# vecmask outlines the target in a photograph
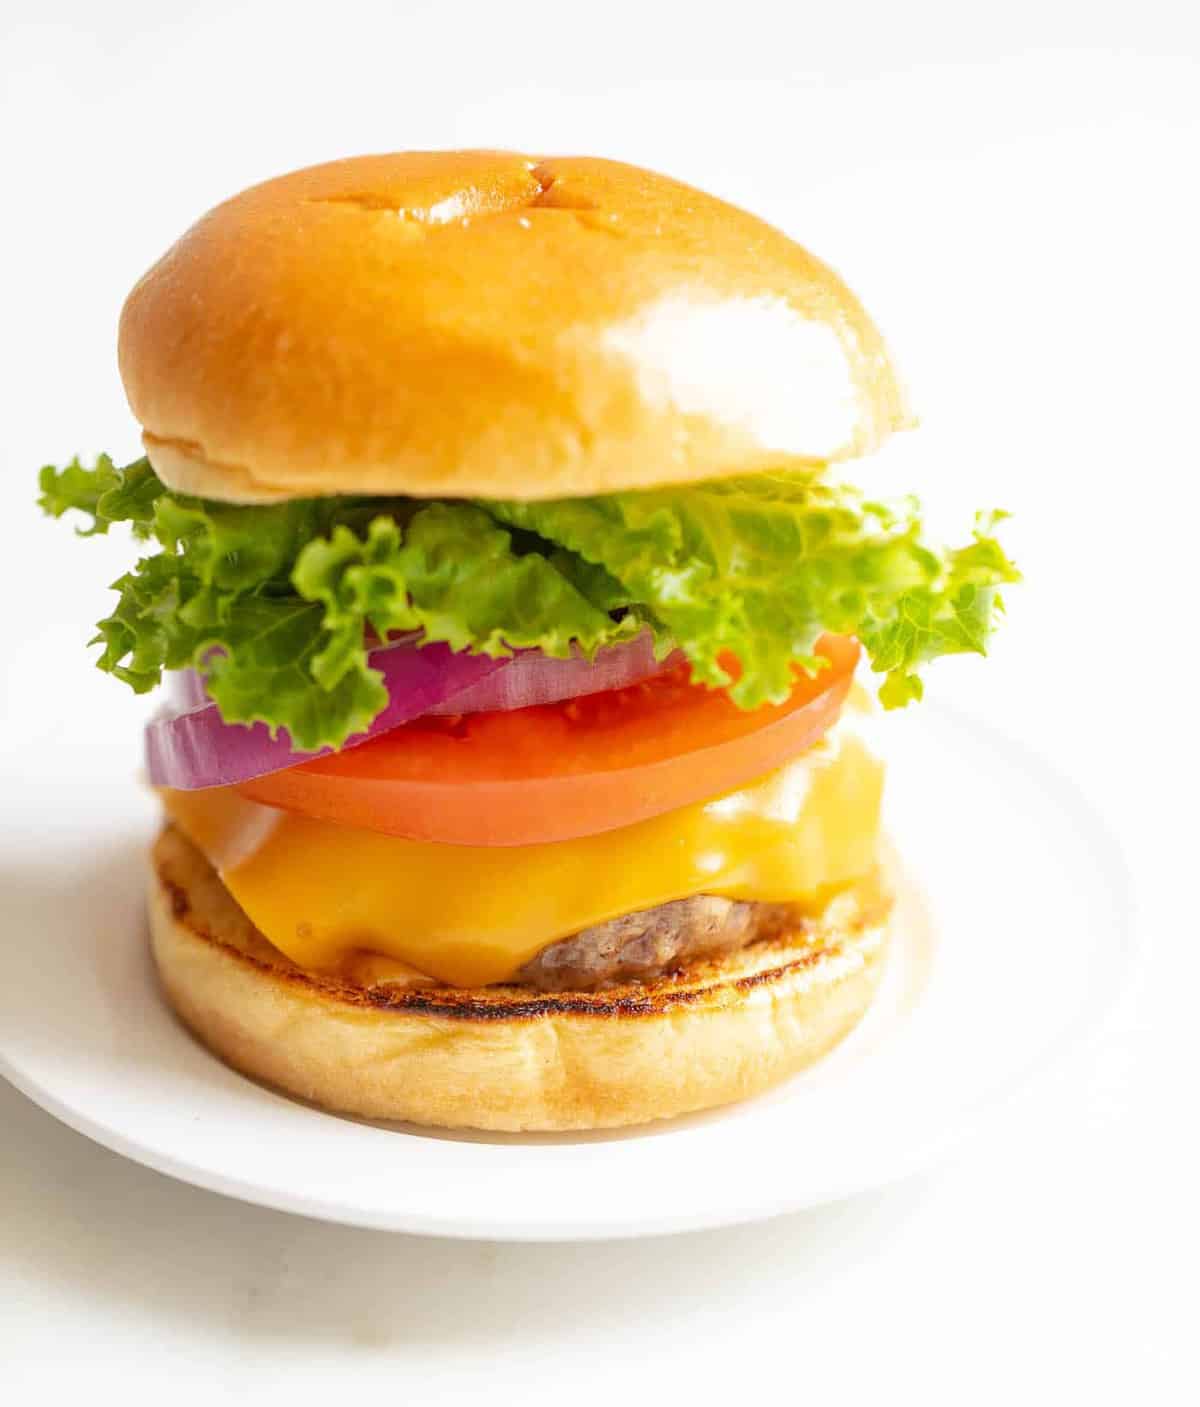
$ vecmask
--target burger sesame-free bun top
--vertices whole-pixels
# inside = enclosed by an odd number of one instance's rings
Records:
[[[258,185],[217,207],[191,228],[135,286],[120,317],[119,358],[124,385],[154,469],[173,489],[240,503],[336,494],[532,499],[595,494],[815,464],[868,452],[907,421],[901,392],[879,332],[838,276],[778,230],[734,206],[663,176],[610,160],[445,150],[359,157],[302,170]]]

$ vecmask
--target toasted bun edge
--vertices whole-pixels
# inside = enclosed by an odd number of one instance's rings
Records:
[[[154,847],[148,898],[153,953],[166,995],[185,1024],[216,1054],[241,1072],[330,1110],[374,1119],[496,1131],[563,1131],[627,1126],[726,1104],[759,1093],[814,1062],[847,1034],[865,1014],[882,972],[887,939],[887,904],[866,910],[849,894],[806,937],[758,944],[721,961],[697,964],[662,980],[593,993],[544,993],[512,986],[468,992],[426,987],[368,990],[298,969],[258,934],[199,851],[169,826]]]

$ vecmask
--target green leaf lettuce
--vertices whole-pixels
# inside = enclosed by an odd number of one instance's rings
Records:
[[[1002,514],[981,515],[969,544],[947,552],[925,543],[917,502],[877,503],[844,486],[784,475],[538,503],[337,498],[248,507],[206,501],[168,491],[144,458],[120,470],[103,455],[93,465],[42,469],[40,505],[54,518],[74,509],[86,516],[85,537],[123,522],[155,549],[115,583],[117,606],[98,626],[99,665],[141,693],[159,683],[163,669],[198,668],[225,721],[283,727],[298,748],[336,747],[367,726],[387,702],[381,676],[368,663],[369,640],[402,632],[495,656],[528,646],[562,658],[578,647],[588,654],[650,628],[663,652],[675,645],[687,655],[696,678],[750,709],[788,696],[796,669],[821,667],[813,648],[823,630],[857,635],[884,680],[880,696],[889,707],[921,698],[920,668],[940,655],[983,651],[1001,603],[996,589],[1018,576],[993,534]],[[736,680],[725,665],[736,657]]]

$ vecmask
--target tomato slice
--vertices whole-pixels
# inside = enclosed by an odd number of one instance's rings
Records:
[[[800,674],[788,700],[750,712],[739,710],[725,694],[692,683],[686,665],[627,688],[564,702],[515,710],[414,720],[354,749],[326,756],[237,785],[238,793],[265,804],[347,826],[428,841],[462,845],[515,846],[563,840],[612,829],[718,795],[771,770],[815,743],[838,717],[860,652],[856,640],[824,635],[816,648],[831,664],[812,678]]]

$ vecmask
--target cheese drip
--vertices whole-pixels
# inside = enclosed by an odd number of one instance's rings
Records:
[[[545,946],[592,925],[698,893],[818,906],[833,892],[867,875],[877,863],[883,766],[866,739],[864,703],[852,696],[839,722],[821,742],[787,765],[731,793],[609,832],[551,844],[490,848],[441,845],[350,829],[276,810],[241,798],[231,788],[161,792],[168,815],[212,863],[239,904],[269,941],[300,966],[317,971],[349,971],[367,954],[381,955],[446,984],[473,987],[509,980]]]

